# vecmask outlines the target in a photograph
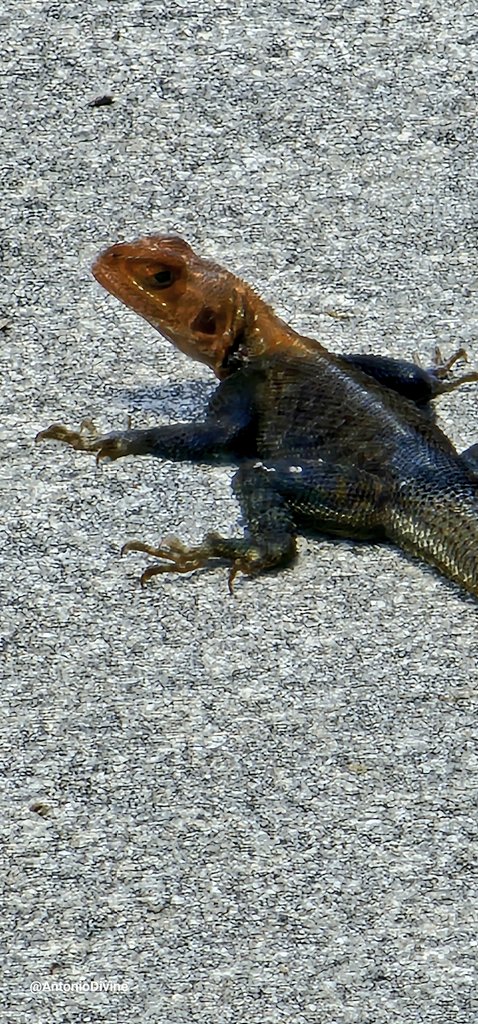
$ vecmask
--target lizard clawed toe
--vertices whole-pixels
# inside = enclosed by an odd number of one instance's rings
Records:
[[[468,363],[468,353],[462,346],[447,359],[444,360],[440,347],[436,346],[432,365],[428,371],[435,379],[439,383],[438,394],[448,393],[458,388],[463,384],[468,383],[472,383],[478,381],[478,371],[472,371],[461,375],[455,379],[450,379],[452,369],[458,361]]]
[[[153,546],[137,540],[132,540],[125,543],[121,550],[121,556],[131,551],[139,551],[164,560],[164,563],[158,563],[145,569],[140,578],[141,585],[145,586],[149,579],[156,575],[167,572],[188,573],[205,566],[210,558],[209,547],[205,544],[196,548],[188,547],[175,537],[166,537],[158,547]]]
[[[234,587],[233,586],[235,578],[241,573],[248,576],[257,575],[258,570],[254,570],[243,558],[240,558],[235,560],[230,569],[228,575],[228,589],[230,594],[233,595],[234,591]]]
[[[45,429],[37,433],[35,438],[35,442],[40,442],[51,439],[67,444],[76,450],[85,451],[91,451],[95,450],[94,445],[98,438],[93,422],[88,419],[84,419],[80,425],[79,431],[72,430],[61,423],[54,423]]]
[[[54,423],[36,435],[35,442],[41,442],[47,440],[57,440],[70,446],[75,450],[96,453],[96,460],[97,466],[103,461],[113,461],[130,453],[131,444],[129,439],[133,431],[114,431],[102,435],[98,433],[92,420],[84,418],[78,430],[73,430],[60,423]]]
[[[114,432],[97,438],[97,446],[96,463],[98,467],[104,461],[114,461],[128,453],[128,447],[123,436],[123,432]]]

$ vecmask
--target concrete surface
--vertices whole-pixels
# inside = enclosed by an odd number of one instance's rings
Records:
[[[105,243],[171,228],[254,283],[295,326],[340,351],[378,351],[428,360],[437,342],[448,353],[464,343],[477,364],[476,127],[476,8],[470,3],[247,3],[145,2],[7,3],[2,7],[2,219],[4,226],[1,355],[3,390],[1,437],[2,525],[2,863],[3,1001],[6,1022],[90,1022],[404,1024],[476,1020],[477,882],[476,603],[429,569],[391,549],[302,538],[296,568],[255,582],[240,579],[230,599],[224,570],[156,581],[142,593],[137,584],[144,557],[118,558],[122,542],[133,535],[156,542],[166,532],[197,541],[206,529],[238,530],[229,470],[128,460],[96,471],[93,460],[52,444],[34,447],[33,435],[55,419],[74,425],[89,415],[103,427],[190,418],[200,412],[214,382],[97,287],[89,273],[90,260]],[[440,422],[461,447],[478,439],[477,390],[470,387],[440,403]],[[103,93],[115,97],[112,106],[90,106]]]

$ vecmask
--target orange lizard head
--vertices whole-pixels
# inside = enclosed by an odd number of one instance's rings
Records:
[[[228,375],[227,357],[239,344],[244,335],[247,286],[236,277],[213,262],[197,256],[187,242],[178,237],[165,235],[151,235],[130,243],[118,243],[103,251],[97,258],[92,268],[94,276],[103,287],[143,317],[179,349],[191,357],[209,365],[220,378]]]

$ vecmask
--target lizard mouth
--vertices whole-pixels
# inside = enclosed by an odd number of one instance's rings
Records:
[[[228,375],[234,372],[246,363],[248,356],[246,341],[246,333],[244,324],[241,324],[235,335],[231,345],[227,351],[221,364],[221,371]]]
[[[226,377],[238,370],[248,362],[250,357],[248,338],[248,329],[245,304],[238,290],[234,287],[233,296],[233,305],[234,311],[229,328],[229,343],[225,349],[219,368],[219,377]]]

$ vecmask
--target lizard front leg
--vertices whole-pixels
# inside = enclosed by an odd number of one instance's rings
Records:
[[[130,429],[97,434],[91,421],[84,420],[77,432],[61,424],[56,423],[37,434],[35,441],[57,440],[77,450],[95,453],[97,462],[108,460],[112,461],[130,455],[150,455],[178,460],[186,459],[191,461],[208,460],[222,453],[227,443],[227,434],[222,424],[209,419],[195,424],[189,423],[143,429]]]
[[[63,424],[57,423],[52,424],[47,428],[39,432],[35,438],[35,442],[41,442],[45,440],[57,440],[72,447],[76,450],[91,452],[98,452],[101,448],[103,443],[108,435],[98,435],[93,422],[88,419],[84,419],[80,425],[79,429],[75,431],[67,427]]]
[[[90,420],[84,420],[77,431],[56,422],[37,434],[35,441],[57,440],[72,447],[76,450],[96,453],[97,461],[113,460],[130,455],[150,455],[174,460],[203,461],[223,461],[234,452],[235,441],[249,426],[252,416],[248,376],[246,372],[240,372],[222,382],[212,396],[204,420],[196,422],[175,424],[143,429],[130,429],[99,434]]]
[[[348,364],[358,368],[384,386],[404,396],[420,406],[424,406],[440,395],[453,391],[464,384],[478,382],[478,371],[471,371],[453,379],[451,375],[452,369],[458,361],[467,361],[467,353],[462,347],[445,361],[437,347],[432,365],[426,369],[413,362],[371,354],[348,354],[341,357]]]
[[[71,447],[75,450],[96,453],[96,461],[98,465],[103,460],[112,461],[130,455],[149,454],[154,441],[150,436],[153,431],[128,429],[123,431],[112,431],[105,434],[98,434],[91,420],[83,420],[78,430],[73,430],[60,423],[54,423],[36,435],[35,441],[56,440]]]

